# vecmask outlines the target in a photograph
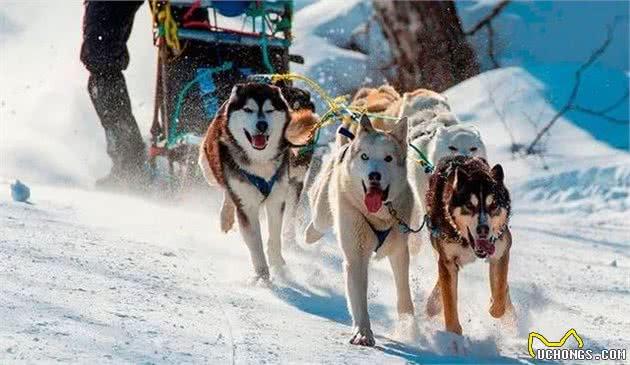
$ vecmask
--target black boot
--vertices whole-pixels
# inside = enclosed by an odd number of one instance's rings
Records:
[[[105,132],[108,154],[112,160],[113,165],[109,175],[96,181],[97,187],[109,189],[117,189],[126,187],[135,188],[145,187],[148,177],[145,164],[146,158],[145,145],[135,119],[132,113],[130,99],[122,72],[92,73],[89,78],[88,89],[90,96]]]

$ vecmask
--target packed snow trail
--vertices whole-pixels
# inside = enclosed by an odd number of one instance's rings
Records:
[[[590,348],[626,347],[623,335],[630,326],[623,304],[628,302],[629,257],[626,238],[630,232],[627,225],[603,224],[573,233],[539,214],[516,213],[512,223],[514,242],[509,283],[518,315],[516,326],[492,319],[488,313],[487,265],[481,261],[463,269],[460,279],[460,310],[465,336],[461,340],[442,332],[441,319],[428,319],[422,314],[425,300],[435,280],[435,264],[430,250],[425,246],[412,267],[412,286],[416,295],[417,333],[397,333],[394,290],[387,263],[375,262],[370,273],[369,303],[378,345],[372,349],[348,345],[351,329],[343,291],[342,265],[339,250],[330,238],[316,246],[289,249],[286,256],[288,264],[286,272],[276,275],[272,288],[250,287],[245,283],[252,270],[246,250],[237,231],[226,236],[218,233],[217,210],[218,195],[201,194],[194,205],[161,206],[137,198],[35,185],[34,205],[14,203],[4,193],[0,201],[0,283],[0,344],[0,363],[64,361],[74,363],[360,363],[502,362],[527,362],[527,333],[533,329],[555,339],[563,328],[576,328]],[[459,343],[459,352],[453,352],[453,342]],[[201,210],[199,201],[212,203]],[[6,182],[0,185],[0,191],[8,191]]]

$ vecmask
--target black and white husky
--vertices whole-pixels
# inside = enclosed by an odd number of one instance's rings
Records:
[[[295,206],[295,200],[299,196],[304,173],[303,163],[308,165],[308,159],[298,158],[292,153],[286,134],[292,122],[292,112],[279,87],[252,83],[235,86],[228,101],[224,103],[208,130],[200,150],[199,164],[210,185],[217,185],[224,190],[224,198],[220,216],[222,231],[227,232],[232,228],[236,215],[242,236],[249,250],[255,273],[254,281],[269,280],[268,258],[270,266],[281,266],[285,263],[281,251],[281,235],[286,205]],[[264,253],[258,212],[263,205],[266,211],[268,227],[267,258]],[[310,128],[311,123],[295,123],[304,129]]]

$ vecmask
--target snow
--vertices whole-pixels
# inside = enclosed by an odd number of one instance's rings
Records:
[[[474,124],[482,133],[491,163],[502,163],[513,200],[511,227],[514,238],[509,279],[517,317],[497,321],[488,315],[489,289],[486,264],[480,261],[464,268],[460,274],[459,304],[464,337],[444,333],[442,319],[425,317],[423,307],[436,278],[436,266],[429,244],[412,261],[411,279],[416,318],[397,320],[393,282],[387,261],[372,262],[368,300],[378,347],[358,348],[347,343],[351,333],[350,318],[345,301],[341,254],[331,234],[318,245],[286,247],[287,270],[275,273],[271,288],[247,286],[252,264],[238,231],[223,235],[218,228],[219,196],[206,188],[170,201],[94,192],[89,186],[108,169],[102,134],[85,89],[87,74],[78,60],[82,6],[59,6],[38,2],[2,2],[0,12],[0,262],[0,364],[65,362],[74,363],[345,363],[528,363],[527,338],[529,331],[541,332],[549,339],[558,339],[570,328],[575,328],[588,348],[627,348],[628,308],[630,301],[630,227],[627,222],[630,203],[630,154],[627,150],[627,129],[614,129],[598,118],[570,112],[558,121],[543,140],[544,159],[512,157],[510,143],[527,143],[557,109],[571,89],[574,66],[584,57],[532,65],[521,64],[483,73],[448,90],[446,95],[462,122]],[[332,34],[336,17],[351,17],[366,2],[352,1],[303,5],[295,17],[297,42],[292,52],[305,55],[307,64],[295,71],[322,79],[334,96],[364,83],[365,54],[335,47],[349,39],[360,22],[349,21],[348,29]],[[154,55],[146,6],[139,11],[131,41],[131,65],[126,74],[141,131],[148,132],[152,100]],[[612,61],[592,68],[579,100],[593,108],[604,106],[627,85],[627,66]],[[31,205],[11,201],[9,184],[17,177],[31,187]],[[620,118],[627,118],[627,103],[614,112]],[[18,14],[27,14],[39,20],[26,24]]]

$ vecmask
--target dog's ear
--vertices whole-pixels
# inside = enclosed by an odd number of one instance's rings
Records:
[[[458,167],[455,167],[453,171],[449,174],[448,181],[449,185],[451,185],[454,191],[457,191],[465,181],[467,181],[469,177],[467,173]]]
[[[494,180],[499,183],[502,183],[504,179],[504,173],[501,165],[500,164],[496,164],[491,170],[491,175]]]
[[[361,116],[360,123],[359,134],[364,133],[371,133],[375,132],[375,131],[368,116],[364,114]]]
[[[291,120],[290,119],[290,114],[291,109],[288,102],[283,93],[281,88],[274,85],[269,85],[273,96],[272,101],[274,108],[278,110],[287,111],[287,121]]]
[[[241,84],[235,84],[232,89],[230,95],[229,99],[233,99],[237,97],[239,95],[239,91],[241,90],[243,85]]]
[[[392,136],[403,146],[407,147],[407,133],[408,129],[407,122],[407,117],[403,117],[396,123],[390,134]]]
[[[227,113],[228,108],[228,104],[230,103],[231,98],[225,101],[224,101],[220,108],[217,111],[214,118],[216,119],[220,117],[225,117]]]

